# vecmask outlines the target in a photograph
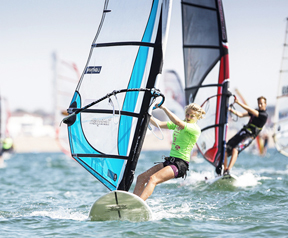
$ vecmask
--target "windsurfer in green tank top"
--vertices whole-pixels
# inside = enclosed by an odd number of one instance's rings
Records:
[[[159,126],[160,128],[174,130],[172,143],[170,152],[170,156],[165,158],[165,162],[157,164],[137,177],[136,185],[133,193],[139,196],[145,201],[153,192],[156,185],[164,182],[173,178],[185,177],[189,166],[190,154],[201,133],[200,127],[196,124],[198,120],[202,118],[205,112],[200,106],[194,103],[192,103],[185,107],[185,119],[184,121],[179,118],[163,105],[159,107],[156,104],[156,108],[162,109],[171,121],[164,122],[152,117],[150,118],[150,122],[155,126]]]

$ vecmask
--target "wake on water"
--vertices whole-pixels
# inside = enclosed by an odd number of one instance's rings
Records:
[[[209,195],[222,192],[224,190],[212,185],[206,184],[205,177],[211,178],[215,178],[214,167],[209,165],[207,168],[207,163],[201,158],[197,158],[192,161],[190,170],[186,179],[173,179],[157,186],[152,196],[147,201],[148,205],[151,207],[153,214],[152,220],[158,220],[174,218],[192,218],[199,215],[197,215],[197,211],[201,210],[201,207],[207,209],[212,209],[218,202],[202,204],[201,201],[194,201],[193,198],[195,194],[204,192]],[[17,216],[26,218],[33,217],[47,217],[53,219],[68,220],[83,221],[88,220],[88,215],[90,207],[92,206],[94,201],[92,201],[91,204],[87,204],[85,209],[70,208],[67,208],[64,204],[63,206],[59,205],[56,209],[41,210],[41,206],[36,210],[23,214],[19,211]],[[261,181],[272,179],[267,176],[259,176],[259,174],[268,173],[288,174],[288,168],[284,171],[276,171],[272,168],[259,171],[247,170],[237,168],[232,172],[238,177],[238,181],[233,184],[234,191],[238,189],[253,187],[261,185]],[[69,197],[73,200],[73,191],[68,191],[62,196]],[[231,193],[231,197],[235,195]],[[130,192],[133,191],[131,187]]]
[[[52,219],[67,220],[83,221],[88,220],[88,213],[87,211],[87,215],[80,213],[82,212],[76,211],[74,210],[76,209],[72,209],[61,207],[60,206],[58,210],[45,211],[33,211],[28,217],[47,217]],[[28,216],[24,216],[26,217]]]
[[[170,180],[156,187],[152,196],[147,201],[148,205],[151,207],[153,214],[152,220],[172,219],[175,218],[187,219],[192,218],[197,220],[206,217],[201,211],[217,209],[220,202],[216,199],[210,203],[204,200],[206,199],[195,201],[192,197],[198,197],[198,193],[205,193],[205,196],[209,196],[213,197],[215,193],[219,195],[224,191],[229,193],[225,195],[225,199],[221,203],[231,199],[238,194],[238,190],[240,191],[244,189],[254,187],[261,184],[262,177],[261,177],[254,171],[244,171],[235,169],[234,173],[238,178],[238,180],[230,186],[221,188],[219,185],[211,184],[206,183],[205,176],[212,179],[215,178],[214,167],[210,170],[205,169],[201,171],[190,171],[186,179],[185,180],[177,179]],[[161,193],[161,195],[158,194],[165,184],[168,187],[176,186],[177,188],[173,189],[173,195],[169,193],[165,194]],[[207,163],[201,158],[195,163],[200,164],[202,159],[204,165]],[[209,219],[218,219],[209,216]],[[177,192],[178,188],[182,191]],[[170,193],[172,190],[169,189]],[[233,193],[229,192],[233,191]]]
[[[205,183],[205,177],[215,178],[215,175],[213,171],[200,171],[202,172],[191,171],[185,180],[176,179],[165,182],[164,184],[158,185],[153,194],[147,201],[148,204],[151,208],[153,213],[152,217],[152,221],[159,221],[163,219],[181,219],[185,218],[202,219],[205,217],[203,213],[201,216],[201,210],[210,209],[216,209],[215,206],[219,203],[216,201],[210,204],[206,203],[201,204],[197,201],[186,199],[183,201],[175,195],[168,194],[164,194],[160,191],[161,194],[157,194],[157,190],[161,190],[161,186],[176,186],[176,189],[183,188],[184,190],[188,189],[191,197],[193,197],[193,192],[201,192],[210,187],[217,192],[217,188]],[[48,217],[52,219],[84,221],[88,220],[88,208],[87,215],[75,209],[70,209],[61,207],[57,210],[34,211],[29,214],[26,214],[25,217]],[[235,174],[238,176],[238,180],[232,185],[235,189],[239,188],[241,189],[261,185],[261,180],[267,180],[271,178],[263,176],[261,177],[256,173],[252,171],[246,171],[241,174],[238,174],[239,171],[235,170]],[[237,192],[227,197],[227,199],[230,199],[238,194]],[[174,202],[177,198],[179,202]]]

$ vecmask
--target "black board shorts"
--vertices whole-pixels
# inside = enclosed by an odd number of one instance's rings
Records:
[[[171,157],[165,157],[165,162],[163,163],[164,167],[171,165],[177,166],[178,172],[177,176],[174,177],[176,178],[181,178],[179,177],[186,178],[187,174],[187,171],[189,171],[189,163],[188,163],[182,159],[169,156]]]
[[[234,148],[238,150],[238,154],[250,145],[254,139],[254,136],[250,133],[245,130],[246,129],[241,129],[238,133],[229,140],[226,146],[226,148],[227,156],[231,156],[232,152],[232,151]]]

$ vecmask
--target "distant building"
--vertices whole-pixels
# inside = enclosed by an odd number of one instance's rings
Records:
[[[25,112],[19,112],[11,114],[13,115],[9,118],[8,127],[10,134],[13,138],[20,136],[42,137],[43,136],[55,137],[55,131],[53,126],[48,124],[44,124],[44,120],[41,116]]]

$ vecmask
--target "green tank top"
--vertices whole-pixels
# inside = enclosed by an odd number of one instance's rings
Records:
[[[6,150],[10,149],[11,148],[13,144],[13,140],[10,138],[5,138],[3,142],[2,148]]]
[[[176,126],[173,122],[169,121],[167,124],[168,129],[173,130],[174,130],[172,143],[170,152],[170,156],[180,158],[188,162],[190,161],[190,154],[201,133],[201,129],[199,127],[196,123],[185,123],[185,128],[181,130],[178,126]]]

